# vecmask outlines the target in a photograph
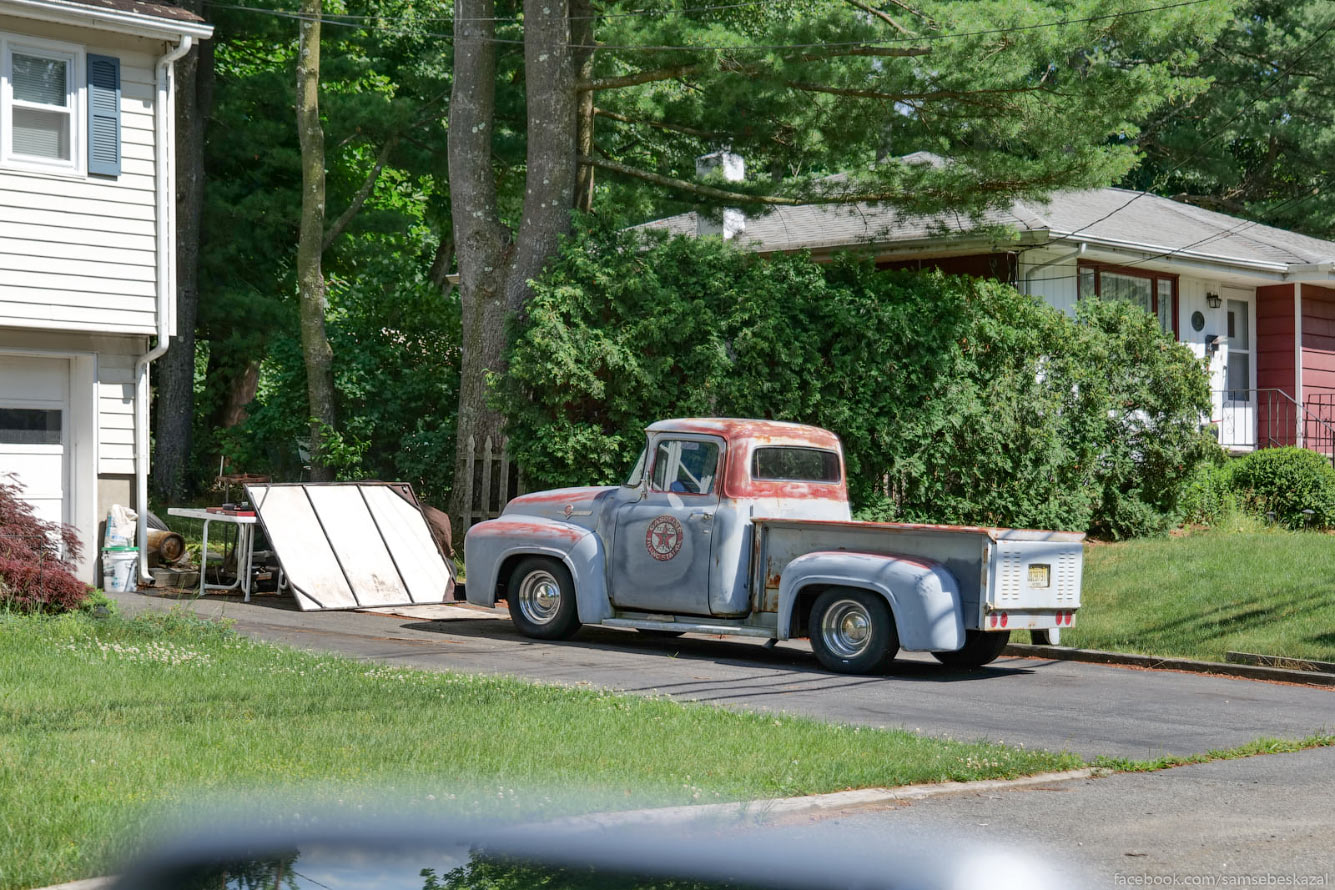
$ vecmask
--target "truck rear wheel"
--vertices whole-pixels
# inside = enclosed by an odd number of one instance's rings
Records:
[[[569,638],[580,628],[574,585],[568,570],[561,562],[546,558],[534,557],[523,560],[511,575],[507,587],[507,604],[512,621],[521,633],[529,637],[547,640],[557,640]]]
[[[1010,631],[990,632],[967,630],[965,644],[961,649],[953,651],[940,651],[931,653],[937,660],[946,666],[971,669],[980,667],[994,661],[1002,652],[1008,643]]]
[[[841,673],[864,674],[885,670],[899,649],[899,643],[892,614],[884,598],[872,592],[853,588],[832,588],[822,593],[815,601],[808,624],[811,647],[819,662],[828,670]]]

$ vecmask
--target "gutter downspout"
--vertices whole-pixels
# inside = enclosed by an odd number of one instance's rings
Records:
[[[172,310],[175,296],[175,170],[173,162],[174,142],[174,62],[190,51],[195,38],[182,34],[176,46],[160,57],[155,67],[156,81],[156,98],[154,106],[156,235],[156,342],[152,349],[137,359],[135,365],[135,470],[137,521],[138,572],[140,581],[150,581],[147,569],[147,540],[149,433],[149,363],[164,355],[170,343]]]
[[[1084,255],[1087,248],[1087,243],[1082,241],[1077,248],[1068,254],[1058,256],[1048,261],[1033,267],[1026,272],[1024,278],[1024,293],[1029,296],[1033,296],[1032,284],[1035,274],[1052,266]]]

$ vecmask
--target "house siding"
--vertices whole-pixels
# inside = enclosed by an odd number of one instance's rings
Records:
[[[0,16],[0,32],[18,37],[34,37],[80,45],[87,51],[121,59],[122,174],[116,178],[66,176],[0,168],[0,326],[77,331],[146,334],[155,332],[156,256],[156,223],[154,152],[154,67],[160,42]]]
[[[1302,293],[1302,375],[1304,394],[1335,391],[1335,290],[1304,284]]]
[[[1258,393],[1257,418],[1258,436],[1262,445],[1296,445],[1297,411],[1292,402],[1296,395],[1296,378],[1294,285],[1287,284],[1256,287],[1256,374]]]

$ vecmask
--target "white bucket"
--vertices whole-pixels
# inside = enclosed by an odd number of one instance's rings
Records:
[[[103,581],[106,590],[116,592],[135,592],[137,588],[137,570],[138,550],[128,548],[108,548],[103,550]]]

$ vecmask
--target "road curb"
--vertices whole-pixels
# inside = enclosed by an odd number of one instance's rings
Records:
[[[1062,647],[1021,644],[1009,644],[1003,651],[1002,655],[1032,658],[1040,658],[1103,664],[1132,666],[1157,670],[1171,670],[1216,675],[1246,679],[1283,682],[1325,687],[1335,687],[1335,674],[1330,674],[1263,666],[1234,664],[1177,658]]]
[[[950,795],[1021,789],[1097,777],[1109,772],[1098,768],[1084,768],[1073,770],[1038,774],[1009,780],[987,780],[902,786],[894,788],[871,788],[787,798],[604,812],[556,820],[555,824],[571,828],[589,828],[634,825],[667,826],[707,821],[728,822],[756,822],[763,819],[812,813],[864,808]]]

